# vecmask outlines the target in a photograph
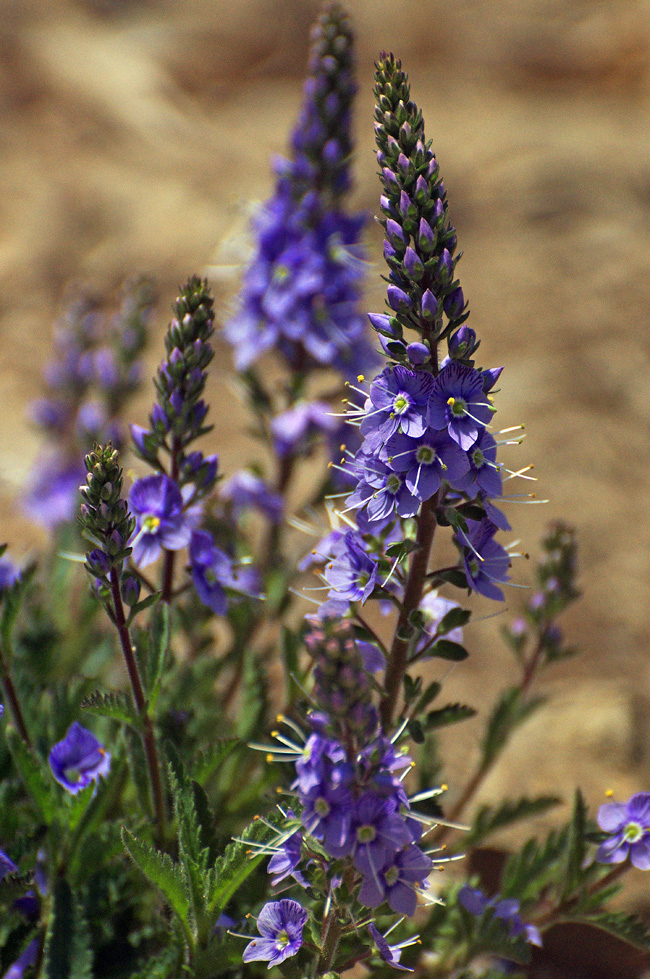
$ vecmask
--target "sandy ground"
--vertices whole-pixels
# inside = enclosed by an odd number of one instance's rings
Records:
[[[376,212],[378,194],[372,145],[372,60],[383,47],[402,57],[440,160],[464,257],[459,271],[487,364],[507,364],[498,407],[503,426],[525,421],[529,438],[510,458],[517,467],[534,461],[545,506],[513,507],[509,513],[526,548],[534,555],[542,524],[560,516],[575,523],[580,534],[583,601],[567,618],[567,632],[585,654],[548,674],[540,686],[553,700],[515,739],[505,762],[484,787],[483,799],[497,799],[505,791],[556,791],[569,797],[576,782],[596,806],[610,787],[618,797],[650,787],[650,662],[648,655],[650,456],[650,377],[647,340],[650,292],[650,6],[637,0],[350,0],[360,50],[356,205]],[[3,532],[17,555],[43,542],[14,503],[42,442],[25,417],[25,405],[39,392],[41,368],[48,356],[53,318],[68,280],[81,277],[110,288],[135,269],[153,272],[161,288],[160,335],[178,282],[214,262],[239,262],[237,241],[252,201],[264,199],[270,190],[269,156],[281,151],[299,102],[307,31],[317,6],[306,0],[153,0],[141,3],[113,0],[0,0],[0,321],[1,331],[0,516]],[[513,666],[496,638],[498,619],[474,627],[470,641],[477,653],[449,676],[449,697],[481,705],[486,682],[498,688],[514,677]],[[233,396],[227,382],[229,354],[222,350],[212,383],[216,428],[211,438],[227,472],[242,461],[242,439],[233,429]],[[478,724],[448,738],[453,761],[449,782],[473,765]],[[367,241],[372,264],[366,308],[382,309],[380,234],[375,227]],[[225,309],[235,286],[219,284],[217,304]],[[143,422],[149,392],[134,413]],[[522,593],[511,590],[508,605],[514,610]],[[521,561],[516,579],[526,583],[528,570]]]

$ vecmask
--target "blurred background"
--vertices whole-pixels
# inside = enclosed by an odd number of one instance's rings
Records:
[[[650,463],[650,384],[648,327],[650,318],[650,4],[631,0],[348,0],[358,39],[357,178],[354,206],[376,213],[378,197],[372,126],[372,59],[385,47],[403,59],[442,170],[464,257],[458,271],[472,311],[470,323],[482,338],[482,365],[505,364],[498,418],[503,427],[526,422],[527,440],[503,458],[516,469],[534,462],[540,506],[511,506],[507,514],[533,559],[544,523],[561,516],[579,528],[583,600],[564,625],[583,655],[549,671],[539,685],[552,699],[519,733],[481,795],[487,802],[511,791],[570,794],[578,782],[594,807],[611,787],[617,799],[650,787],[650,658],[648,654]],[[51,351],[52,325],[70,279],[112,289],[131,272],[151,272],[162,297],[148,361],[154,367],[176,287],[191,273],[221,266],[214,288],[221,317],[229,310],[238,283],[223,265],[237,267],[245,256],[245,229],[251,206],[271,193],[270,156],[282,152],[299,104],[310,26],[319,6],[311,0],[0,0],[0,522],[13,555],[35,554],[46,538],[21,515],[17,500],[43,441],[25,411],[40,389],[40,372]],[[479,705],[487,683],[497,690],[515,676],[515,667],[498,639],[498,618],[479,623],[468,638],[475,654],[448,677],[448,697]],[[223,344],[215,361],[211,390],[215,430],[210,437],[226,475],[246,460],[245,421],[230,382],[230,350]],[[383,309],[380,228],[368,233],[368,310]],[[470,770],[479,727],[474,721],[452,732],[448,747],[459,770]],[[143,424],[152,396],[147,385],[132,420]],[[530,571],[524,559],[515,564],[514,579],[525,585]],[[514,612],[523,592],[508,590],[508,610]]]

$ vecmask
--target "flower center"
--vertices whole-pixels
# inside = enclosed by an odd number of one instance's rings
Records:
[[[467,412],[467,405],[464,399],[460,398],[456,398],[452,396],[448,399],[447,404],[451,409],[452,415],[459,417],[464,416]]]
[[[428,465],[434,462],[435,458],[435,451],[431,446],[423,445],[417,448],[416,456],[418,463]]]
[[[396,865],[392,865],[384,874],[387,884],[390,888],[396,883],[399,877],[399,869]]]
[[[399,490],[401,486],[401,478],[396,474],[391,474],[386,482],[386,487],[389,493],[396,494]]]
[[[161,522],[159,517],[152,515],[148,515],[143,518],[142,525],[146,533],[154,534],[158,529]]]
[[[367,824],[357,828],[356,834],[358,842],[363,844],[372,842],[376,837],[376,830],[374,826]]]
[[[396,414],[403,414],[410,408],[410,399],[404,393],[400,393],[395,398],[393,404],[393,409]]]
[[[290,268],[285,264],[279,263],[275,268],[273,272],[273,280],[277,283],[282,283],[286,281],[290,274]]]
[[[625,827],[623,836],[626,841],[630,843],[636,843],[643,837],[645,830],[641,824],[634,822],[630,822]]]
[[[64,770],[64,775],[67,781],[71,783],[71,784],[75,784],[80,781],[81,777],[81,773],[78,768],[74,767],[69,767]]]
[[[485,457],[480,449],[475,449],[472,456],[474,464],[476,468],[481,468],[485,463]]]
[[[475,578],[479,571],[479,563],[477,559],[473,559],[468,562],[471,575]]]
[[[325,817],[329,814],[331,810],[331,806],[324,797],[318,797],[315,801],[314,805],[314,809],[317,814],[321,817]]]
[[[276,944],[280,949],[284,949],[289,943],[290,939],[286,929],[281,929],[278,933],[276,937]]]

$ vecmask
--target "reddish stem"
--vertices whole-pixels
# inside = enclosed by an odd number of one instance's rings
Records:
[[[0,667],[1,683],[4,694],[5,700],[9,708],[12,718],[14,724],[27,747],[32,748],[32,744],[28,733],[12,679],[1,649],[0,650]]]

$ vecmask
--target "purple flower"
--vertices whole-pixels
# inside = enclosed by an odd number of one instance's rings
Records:
[[[131,488],[129,496],[129,507],[136,519],[136,532],[132,541],[134,562],[140,567],[144,567],[154,562],[160,555],[163,549],[174,551],[179,550],[189,544],[192,532],[190,524],[183,512],[183,498],[177,485],[165,474],[160,473],[136,481]]]
[[[445,366],[434,381],[428,408],[428,425],[437,430],[447,429],[452,439],[457,442],[464,451],[469,450],[477,440],[480,430],[490,423],[493,411],[483,391],[483,383],[480,373],[475,369],[454,361]]]
[[[438,627],[443,618],[453,609],[462,607],[457,603],[438,595],[436,590],[430,592],[421,600],[419,608],[426,620],[425,630],[429,636],[435,635]],[[445,638],[462,645],[463,639],[462,627],[457,627],[445,634]]]
[[[396,800],[392,798],[387,799],[373,793],[366,792],[357,801],[354,808],[351,827],[352,851],[356,868],[365,873],[372,872],[370,868],[382,867],[399,850],[413,842],[413,838],[404,821],[397,811],[398,806]]]
[[[19,873],[18,868],[12,860],[0,849],[0,880],[1,882],[7,875]]]
[[[0,595],[9,589],[20,580],[21,574],[20,568],[16,565],[7,557],[0,557]]]
[[[32,966],[37,962],[40,950],[41,938],[37,937],[30,942],[18,958],[9,968],[5,973],[3,979],[22,979],[27,969]]]
[[[22,509],[31,520],[49,530],[53,529],[60,524],[73,519],[78,503],[79,486],[85,482],[85,473],[82,461],[71,464],[62,463],[56,460],[50,460],[41,465],[34,471],[27,494],[22,500]]]
[[[478,593],[494,600],[505,601],[504,592],[493,582],[503,583],[509,580],[508,570],[510,565],[510,558],[506,550],[493,539],[498,528],[490,521],[485,519],[479,522],[468,521],[469,534],[459,533],[459,538],[464,547],[464,566],[469,587]]]
[[[66,789],[74,795],[92,782],[109,773],[111,757],[94,735],[75,721],[68,730],[63,740],[54,745],[50,752],[49,761],[54,778]]]
[[[268,873],[275,875],[272,880],[272,886],[276,886],[283,880],[291,876],[302,886],[306,887],[307,883],[301,872],[297,870],[302,854],[302,834],[297,830],[283,842],[269,862],[267,869]]]
[[[361,903],[371,908],[378,907],[385,899],[393,911],[411,917],[414,913],[417,905],[416,888],[422,888],[433,865],[433,861],[415,845],[411,844],[388,860],[385,865],[378,867],[370,866],[363,868],[364,878],[358,897]]]
[[[372,383],[365,416],[361,423],[361,432],[368,441],[368,448],[376,449],[392,435],[398,432],[416,438],[424,434],[426,427],[425,417],[434,382],[432,375],[425,371],[411,371],[399,365],[392,367],[387,367]]]
[[[479,491],[487,497],[499,498],[502,494],[502,481],[501,466],[496,463],[497,445],[493,437],[484,429],[480,433],[475,443],[467,453],[469,470],[452,484],[455,488],[474,497]]]
[[[243,953],[243,961],[269,961],[268,969],[277,965],[298,952],[303,942],[302,934],[309,914],[296,901],[284,899],[277,902],[269,902],[262,909],[257,920],[257,927],[261,937],[250,942]]]
[[[390,945],[386,939],[379,931],[372,921],[368,927],[381,957],[385,961],[394,968],[403,971],[415,971],[406,966],[400,964],[401,952],[404,947],[414,944],[418,941],[417,937],[396,945]]]
[[[468,472],[469,466],[467,455],[460,450],[456,442],[452,441],[446,432],[434,432],[429,430],[417,439],[398,434],[391,437],[385,445],[382,455],[391,469],[396,472],[404,473],[407,489],[422,502],[431,498],[437,491],[443,478],[456,487]]]
[[[632,865],[641,870],[650,870],[650,793],[636,793],[625,803],[607,803],[600,807],[597,819],[600,829],[610,834],[610,838],[601,843],[596,854],[596,860],[601,863],[622,863],[629,854]]]
[[[500,900],[496,898],[489,899],[478,889],[465,885],[458,891],[458,901],[469,913],[476,917],[482,917],[486,910],[493,909],[494,918],[500,919],[508,926],[509,934],[513,938],[523,935],[527,943],[542,947],[542,940],[539,930],[533,925],[524,923],[519,914],[520,903],[514,899],[506,899]]]
[[[273,524],[278,523],[283,519],[284,502],[281,496],[270,489],[266,483],[261,478],[246,470],[241,470],[231,477],[222,487],[221,494],[222,498],[231,502],[234,516],[238,517],[245,509],[256,509],[263,513]]]
[[[421,502],[407,484],[405,476],[392,470],[389,466],[361,450],[355,460],[355,467],[362,476],[355,490],[346,500],[347,506],[361,508],[366,507],[369,524],[381,524],[397,511],[398,516],[409,517],[417,513]]]
[[[317,436],[321,433],[330,433],[339,429],[339,422],[333,414],[330,406],[326,402],[317,401],[313,402],[303,402],[276,416],[271,422],[271,429],[276,453],[281,457],[306,452]]]
[[[377,562],[367,554],[362,538],[352,530],[335,546],[333,560],[326,566],[324,575],[325,579],[332,589],[329,597],[350,602],[359,601],[363,604],[371,595],[376,583],[377,573]]]
[[[242,568],[235,570],[229,557],[215,545],[212,537],[207,531],[197,530],[192,533],[189,552],[193,582],[200,600],[216,614],[223,616],[227,610],[227,598],[224,589],[228,588],[243,594],[258,596],[260,584],[258,572],[251,568]]]

